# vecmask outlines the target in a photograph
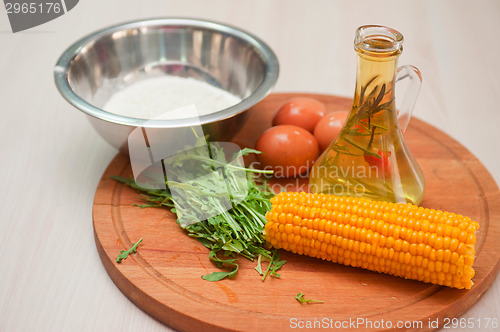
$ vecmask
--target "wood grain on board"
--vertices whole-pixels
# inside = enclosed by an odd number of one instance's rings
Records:
[[[268,278],[263,283],[255,270],[255,263],[240,258],[240,269],[235,279],[209,283],[200,277],[218,269],[209,261],[207,249],[197,241],[187,236],[175,221],[175,215],[167,210],[154,208],[142,209],[131,205],[142,202],[137,192],[110,179],[110,175],[131,176],[128,157],[118,154],[107,168],[96,191],[93,209],[93,216],[96,245],[104,266],[114,282],[127,297],[146,312],[167,325],[182,331],[216,330],[277,331],[292,329],[300,324],[340,324],[345,321],[360,319],[358,328],[383,330],[402,322],[410,330],[434,330],[437,326],[428,323],[440,319],[457,317],[473,305],[492,283],[500,267],[500,192],[495,182],[483,165],[463,146],[439,130],[417,119],[412,120],[404,138],[423,170],[426,181],[426,191],[422,206],[466,215],[479,222],[480,226],[477,236],[474,287],[470,290],[460,290],[408,280],[285,252],[281,256],[289,262],[282,268],[280,279]],[[299,94],[272,94],[250,110],[248,122],[234,140],[239,145],[252,147],[261,132],[270,126],[273,115],[279,105],[293,96],[302,95],[311,96],[325,103],[329,111],[350,109],[351,99],[325,95]],[[142,236],[143,240],[137,252],[118,265],[115,260],[120,251],[128,248]],[[308,298],[323,300],[325,304],[300,304],[294,298],[301,291]],[[281,184],[291,183],[292,187],[300,188],[308,182],[306,178],[279,180]]]

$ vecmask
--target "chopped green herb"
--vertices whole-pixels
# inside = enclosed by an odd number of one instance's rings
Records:
[[[284,260],[280,261],[280,254],[278,250],[274,250],[274,252],[271,258],[266,271],[264,275],[263,276],[262,281],[266,281],[265,280],[268,274],[272,276],[272,277],[279,278],[280,276],[281,275],[276,272],[288,261]]]
[[[259,176],[261,174],[269,174],[269,171],[247,168],[228,163],[220,146],[210,144],[212,158],[203,158],[199,156],[182,155],[169,166],[183,171],[195,164],[197,169],[202,168],[209,170],[219,165],[225,165],[217,170],[228,180],[229,198],[238,202],[228,210],[221,206],[219,194],[212,189],[219,183],[213,183],[218,179],[207,177],[199,177],[196,182],[183,183],[167,181],[167,189],[145,189],[136,184],[134,180],[111,175],[111,178],[142,192],[141,198],[146,201],[143,205],[134,204],[142,208],[151,207],[165,207],[177,214],[179,224],[179,219],[190,217],[185,215],[181,216],[175,208],[174,199],[169,188],[182,188],[184,195],[183,202],[175,202],[180,204],[188,204],[192,207],[208,210],[213,217],[183,227],[188,236],[195,238],[211,251],[209,255],[211,261],[220,268],[231,268],[230,272],[215,272],[201,277],[206,280],[213,281],[234,277],[239,267],[234,255],[239,255],[252,261],[258,257],[270,259],[270,265],[263,279],[269,272],[275,277],[279,276],[276,272],[286,261],[279,261],[279,253],[273,264],[271,257],[276,255],[276,251],[271,251],[266,248],[263,233],[266,222],[265,215],[271,208],[270,198],[275,195]],[[261,152],[252,149],[242,149],[239,154],[244,155]],[[246,196],[238,195],[238,191],[233,188],[248,187]],[[218,258],[217,254],[222,254],[226,257],[231,256],[230,260]],[[239,176],[244,169],[246,177]]]
[[[257,260],[257,264],[255,268],[255,269],[259,274],[260,275],[262,276],[263,275],[262,266],[262,261],[266,259],[264,256],[260,255],[259,255]]]
[[[324,303],[324,301],[315,300],[309,299],[305,299],[304,297],[304,293],[298,293],[295,297],[296,300],[302,304],[305,303]]]
[[[123,260],[127,258],[129,254],[138,252],[137,251],[137,248],[140,243],[141,243],[143,239],[141,237],[130,249],[126,250],[121,250],[116,260],[117,263],[121,263],[122,261]]]
[[[212,250],[209,254],[210,259],[220,268],[223,268],[223,265],[226,264],[233,268],[230,272],[214,272],[210,274],[201,276],[204,280],[213,281],[218,281],[223,279],[227,277],[229,278],[233,278],[238,270],[239,265],[235,263],[236,259],[225,259],[225,260],[218,258],[216,252]]]

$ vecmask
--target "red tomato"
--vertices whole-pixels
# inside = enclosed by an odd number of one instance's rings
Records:
[[[350,112],[342,111],[338,111],[336,112],[330,113],[321,119],[316,126],[314,130],[314,134],[320,146],[321,150],[325,150],[333,140],[337,137],[341,130]]]
[[[280,125],[268,129],[261,135],[256,144],[256,148],[263,153],[256,156],[264,168],[273,168],[275,177],[286,177],[293,176],[307,172],[319,155],[319,147],[317,141],[311,133],[304,129],[296,126],[288,125]]]
[[[273,120],[273,126],[280,125],[293,125],[301,127],[313,133],[314,128],[320,119],[327,113],[324,104],[312,98],[306,97],[295,97],[288,101],[279,108]]]

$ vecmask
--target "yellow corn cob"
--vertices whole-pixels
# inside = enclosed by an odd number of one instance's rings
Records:
[[[423,208],[410,204],[397,204],[360,198],[292,192],[283,192],[271,199],[272,208],[266,215],[265,238],[274,247],[330,261],[410,279],[452,287],[470,289],[473,284],[472,279],[475,273],[472,267],[475,256],[475,231],[479,228],[479,224],[467,217],[437,210]]]

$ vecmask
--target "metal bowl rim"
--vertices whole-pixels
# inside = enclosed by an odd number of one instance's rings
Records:
[[[248,109],[260,101],[271,91],[277,80],[279,73],[279,64],[276,56],[272,50],[264,41],[252,34],[239,28],[213,21],[181,17],[167,17],[163,18],[155,18],[137,21],[131,21],[110,26],[99,30],[81,38],[66,49],[59,58],[54,68],[54,77],[56,86],[63,97],[73,106],[89,115],[111,123],[137,127],[139,126],[151,128],[171,128],[191,126],[215,122],[234,116]],[[80,53],[83,47],[100,38],[115,32],[143,27],[162,26],[171,26],[174,25],[182,25],[188,27],[196,27],[208,29],[228,34],[241,39],[253,45],[266,64],[266,70],[263,81],[249,97],[245,98],[239,103],[228,108],[196,118],[191,118],[172,120],[163,120],[132,118],[107,112],[89,103],[76,94],[71,87],[68,80],[69,65]]]

